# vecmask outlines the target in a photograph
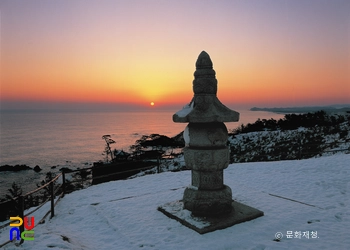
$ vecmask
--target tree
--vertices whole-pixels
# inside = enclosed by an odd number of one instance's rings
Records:
[[[9,199],[13,199],[23,194],[21,193],[23,192],[21,186],[16,184],[17,183],[13,182],[11,188],[7,190],[10,192],[10,195],[6,194],[6,198]]]
[[[102,139],[104,139],[106,143],[105,149],[103,154],[107,155],[106,156],[106,162],[109,162],[108,158],[110,158],[107,156],[110,156],[111,160],[109,161],[113,161],[114,158],[113,155],[110,145],[111,144],[117,143],[112,139],[111,140],[111,136],[109,135],[104,135],[103,134]]]

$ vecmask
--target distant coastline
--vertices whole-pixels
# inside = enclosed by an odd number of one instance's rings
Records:
[[[294,113],[299,113],[299,114],[318,111],[323,110],[328,113],[346,113],[350,114],[350,104],[344,104],[344,105],[324,106],[320,106],[302,107],[298,107],[274,108],[262,108],[254,107],[249,110],[252,111],[263,111],[277,113],[283,114]]]

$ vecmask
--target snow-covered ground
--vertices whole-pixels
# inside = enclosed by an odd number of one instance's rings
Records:
[[[337,155],[303,160],[231,164],[224,172],[225,183],[231,187],[234,199],[247,205],[257,208],[266,214],[262,217],[224,229],[202,235],[167,217],[156,209],[159,205],[182,198],[184,188],[190,184],[190,171],[174,172],[169,172],[120,181],[115,181],[94,186],[66,195],[55,208],[55,217],[35,227],[35,240],[25,242],[17,248],[13,243],[6,245],[4,249],[153,249],[342,249],[350,249],[350,154],[338,154]],[[8,226],[0,231],[0,244],[8,240],[10,230]],[[37,222],[48,209],[48,203],[45,209],[41,208],[34,215]],[[274,240],[276,232],[284,235],[280,241]]]
[[[309,128],[301,127],[291,130],[260,131],[230,135],[228,139],[231,147],[231,162],[252,162],[261,161],[300,159],[331,155],[340,151],[350,153],[350,123],[344,122],[336,126],[318,126]]]

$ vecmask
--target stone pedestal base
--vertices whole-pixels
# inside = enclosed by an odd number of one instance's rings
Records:
[[[217,217],[201,217],[192,215],[190,211],[184,208],[184,203],[181,201],[170,202],[158,207],[158,210],[165,214],[167,216],[178,221],[182,224],[192,229],[201,234],[203,234],[217,230],[224,229],[243,222],[249,221],[264,215],[262,211],[248,206],[241,203],[237,202],[231,200],[232,211],[228,214],[221,216]]]
[[[218,190],[201,190],[194,187],[188,187],[185,189],[183,198],[184,208],[191,211],[193,215],[200,216],[219,216],[230,213],[232,209],[232,192],[229,186],[223,185],[223,188]]]

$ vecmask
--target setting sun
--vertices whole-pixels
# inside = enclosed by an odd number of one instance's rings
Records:
[[[181,107],[193,98],[192,83],[196,59],[203,49],[210,55],[218,82],[218,99],[227,105],[247,107],[316,106],[348,103],[350,90],[349,59],[348,1],[310,1],[306,5],[292,0],[276,1],[266,9],[262,1],[201,1],[201,11],[195,11],[199,1],[102,1],[98,4],[91,0],[84,1],[84,5],[69,1],[54,2],[34,0],[24,4],[0,0],[1,17],[0,108],[13,104],[28,110],[28,104],[38,102],[41,108],[47,105],[66,105],[87,103],[111,106],[115,105],[123,109],[127,106],[134,107],[164,109],[171,106]],[[211,19],[206,19],[202,16],[209,15]],[[52,17],[46,13],[56,13]]]

